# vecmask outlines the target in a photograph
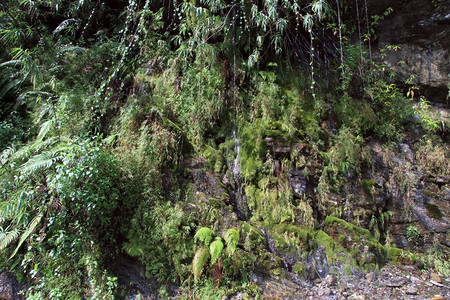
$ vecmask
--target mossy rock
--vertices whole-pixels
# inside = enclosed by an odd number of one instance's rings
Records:
[[[248,251],[250,251],[257,248],[265,248],[267,243],[266,238],[254,227],[248,223],[246,222],[242,222],[241,225],[241,233],[240,235],[244,241],[244,248]]]
[[[214,198],[209,198],[209,205],[215,208],[219,209],[225,207],[226,207],[226,203],[224,201]]]
[[[295,245],[299,248],[306,252],[311,250],[315,248],[317,244],[316,243],[314,238],[315,234],[314,230],[310,228],[304,226],[300,226],[281,224],[274,227],[274,231],[281,233],[289,233],[294,234],[295,239],[296,239],[295,243],[291,242],[291,244]]]
[[[282,267],[282,262],[281,258],[274,254],[267,251],[267,250],[263,250],[258,253],[257,263],[262,269],[267,270],[271,273],[275,275],[280,275],[278,274],[274,274],[274,272],[277,273]]]
[[[351,264],[344,264],[341,268],[341,273],[345,276],[351,276],[353,275],[353,271],[352,266]]]
[[[374,180],[362,179],[361,182],[363,189],[367,196],[372,196],[372,188],[378,186],[378,185],[377,181]]]
[[[360,227],[350,223],[346,222],[346,221],[334,216],[327,216],[325,219],[324,223],[328,225],[338,224],[339,225],[349,233],[356,233],[364,237],[365,239],[370,240],[374,242],[377,242],[372,235],[369,230]]]
[[[442,217],[442,213],[438,206],[429,203],[425,205],[427,211],[427,215],[432,218],[435,219],[441,219]]]
[[[437,199],[439,197],[435,194],[437,193],[434,193],[428,190],[422,190],[422,192],[425,196],[429,198],[433,198]]]
[[[270,236],[274,239],[275,243],[276,246],[278,250],[284,253],[288,253],[290,248],[284,237],[283,237],[278,234],[275,233]]]
[[[306,277],[307,273],[307,269],[305,264],[300,262],[296,262],[298,263],[295,263],[292,269],[293,273],[301,277]]]

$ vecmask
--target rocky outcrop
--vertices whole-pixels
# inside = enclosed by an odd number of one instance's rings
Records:
[[[425,96],[429,101],[448,104],[448,95],[450,67],[448,58],[450,46],[450,3],[443,1],[420,0],[412,1],[373,1],[368,1],[369,15],[382,15],[387,8],[391,7],[393,12],[380,21],[376,29],[375,37],[373,45],[384,53],[377,56],[377,60],[381,61],[391,67],[397,75],[396,80],[403,85],[407,79],[414,75],[408,84],[420,87],[419,93]],[[397,46],[387,50],[387,46]]]
[[[19,283],[15,277],[10,274],[6,272],[0,272],[0,299],[5,300],[16,300],[23,299],[23,297],[19,296],[19,292],[26,287],[24,285]]]

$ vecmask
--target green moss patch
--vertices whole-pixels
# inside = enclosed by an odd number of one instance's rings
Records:
[[[442,217],[442,213],[438,207],[438,206],[429,203],[425,205],[427,212],[428,216],[435,219],[441,219]]]

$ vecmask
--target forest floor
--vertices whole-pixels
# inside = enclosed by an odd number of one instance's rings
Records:
[[[450,299],[450,278],[444,278],[433,272],[424,272],[415,266],[399,266],[388,264],[378,271],[365,274],[356,274],[349,276],[341,276],[329,275],[325,278],[316,280],[309,286],[299,286],[273,281],[266,281],[263,288],[263,299],[349,299],[353,300],[382,299]],[[242,295],[237,295],[231,299],[242,299]]]

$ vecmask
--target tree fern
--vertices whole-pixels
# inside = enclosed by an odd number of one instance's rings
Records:
[[[23,243],[30,235],[36,228],[39,224],[42,219],[43,215],[42,213],[37,214],[28,225],[28,227],[25,231],[21,236],[19,240],[18,244],[13,252],[10,257],[10,258],[14,257],[17,252]]]
[[[206,262],[209,256],[209,251],[205,248],[200,248],[196,251],[192,264],[193,272],[195,281],[197,282],[201,275],[201,273]]]
[[[239,239],[240,236],[238,231],[232,227],[225,232],[224,237],[226,244],[226,251],[229,257],[231,257],[234,253],[237,247]]]
[[[194,241],[200,240],[200,241],[204,243],[205,247],[206,245],[207,247],[212,239],[212,231],[210,228],[206,227],[201,227],[196,233],[194,237]]]
[[[211,243],[210,248],[211,261],[211,265],[215,265],[214,264],[218,259],[222,253],[223,251],[224,245],[220,237],[216,237],[215,241]]]

